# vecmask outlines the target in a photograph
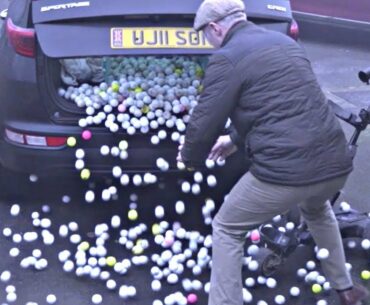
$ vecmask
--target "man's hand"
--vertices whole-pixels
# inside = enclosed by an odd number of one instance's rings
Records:
[[[237,147],[232,141],[229,135],[225,135],[219,137],[216,142],[212,148],[210,153],[208,157],[208,159],[212,159],[213,161],[217,161],[218,159],[223,160],[224,160],[235,152],[236,152],[238,148]]]

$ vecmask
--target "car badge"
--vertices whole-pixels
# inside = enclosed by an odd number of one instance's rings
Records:
[[[287,8],[286,7],[270,4],[268,4],[267,7],[269,10],[273,10],[282,12],[286,12],[287,10]]]
[[[62,4],[58,4],[49,6],[45,6],[41,7],[40,11],[43,12],[47,12],[53,10],[69,9],[74,8],[82,7],[86,7],[90,6],[90,1],[81,1],[79,2],[73,2]]]

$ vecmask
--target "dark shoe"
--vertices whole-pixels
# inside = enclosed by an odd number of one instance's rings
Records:
[[[352,289],[344,291],[338,292],[339,297],[341,302],[341,305],[362,305],[361,302],[365,300],[369,295],[369,291],[364,287],[360,285],[355,285]]]

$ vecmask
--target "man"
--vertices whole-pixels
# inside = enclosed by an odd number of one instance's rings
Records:
[[[214,159],[228,157],[239,148],[244,149],[251,162],[250,170],[235,185],[213,220],[213,237],[211,286],[208,305],[243,305],[241,276],[243,249],[246,232],[299,204],[299,208],[319,248],[326,248],[331,255],[321,265],[332,287],[337,290],[342,305],[356,305],[367,297],[368,293],[364,287],[354,284],[345,266],[345,256],[337,222],[328,200],[343,186],[352,168],[352,161],[342,129],[318,84],[307,58],[297,43],[285,35],[259,27],[247,21],[243,2],[239,0],[204,0],[195,17],[194,28],[198,31],[203,30],[210,43],[217,49],[210,59],[205,73],[204,88],[198,105],[193,112],[188,126],[184,145],[179,148],[178,160],[184,162],[189,168],[203,163],[207,157]],[[222,131],[229,116],[232,122],[232,134],[217,138]]]

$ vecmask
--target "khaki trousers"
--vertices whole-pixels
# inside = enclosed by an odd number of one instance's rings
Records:
[[[247,232],[277,215],[286,212],[292,207],[298,204],[302,215],[318,247],[329,249],[330,257],[321,262],[324,273],[334,289],[346,289],[353,285],[350,275],[345,266],[345,256],[341,237],[337,221],[331,206],[328,200],[340,189],[345,185],[347,175],[320,183],[304,186],[287,186],[272,184],[260,181],[248,172],[235,185],[212,222],[213,234],[211,281],[208,305],[243,305],[242,292],[242,278],[241,273],[245,236]]]

